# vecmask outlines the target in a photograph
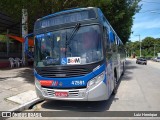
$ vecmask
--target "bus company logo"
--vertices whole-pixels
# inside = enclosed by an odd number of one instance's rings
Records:
[[[67,60],[67,64],[80,64],[81,62],[81,58],[79,57],[68,57]]]
[[[58,86],[58,81],[53,81],[52,84],[52,86]]]
[[[60,81],[59,86],[62,86],[64,84],[61,82]]]

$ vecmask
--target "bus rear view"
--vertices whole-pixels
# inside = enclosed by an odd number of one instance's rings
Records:
[[[98,15],[98,8],[84,8],[82,9],[77,9],[64,11],[53,14],[42,18],[37,20],[35,24],[34,30],[35,40],[35,53],[34,70],[36,91],[38,96],[43,99],[63,100],[82,101],[97,101],[109,99],[110,93],[108,89],[106,70],[106,64],[104,55],[103,36],[103,28]]]

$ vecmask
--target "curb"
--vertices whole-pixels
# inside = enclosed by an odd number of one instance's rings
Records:
[[[37,103],[38,102],[44,101],[43,100],[39,98],[37,98],[33,99],[33,100],[23,104],[19,106],[9,110],[7,110],[13,112],[16,111],[21,111],[29,109],[29,107]]]

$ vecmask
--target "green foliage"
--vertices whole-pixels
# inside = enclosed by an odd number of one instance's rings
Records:
[[[7,38],[6,35],[0,35],[0,41],[1,43],[5,43]]]
[[[21,23],[21,14],[22,8],[26,8],[28,10],[29,18],[28,20],[29,24],[29,31],[32,32],[34,23],[37,19],[43,16],[59,11],[72,8],[83,7],[97,7],[101,8],[101,9],[108,20],[111,24],[118,35],[125,44],[128,40],[131,32],[131,28],[133,23],[133,17],[135,14],[135,13],[139,11],[140,7],[138,4],[141,1],[139,0],[1,0],[0,5],[0,9],[1,11],[6,13],[11,16],[17,21],[20,21]]]
[[[141,52],[142,56],[147,57],[154,57],[154,50],[155,52],[155,56],[157,56],[157,53],[160,53],[160,39],[156,39],[151,37],[147,37],[141,41]],[[128,42],[125,47],[126,47],[126,49],[129,54],[130,57],[134,52],[136,55],[136,56],[140,56],[140,42],[138,41],[134,42]]]

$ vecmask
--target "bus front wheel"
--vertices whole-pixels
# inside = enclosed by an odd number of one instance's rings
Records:
[[[123,77],[125,70],[125,66],[123,62],[123,66],[122,75]]]
[[[117,92],[117,79],[116,75],[117,76],[115,71],[114,80],[114,88],[112,93],[114,96]]]

